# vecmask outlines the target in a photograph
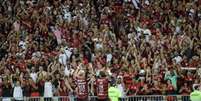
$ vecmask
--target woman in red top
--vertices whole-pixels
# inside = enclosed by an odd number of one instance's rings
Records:
[[[191,90],[186,82],[185,82],[183,86],[180,88],[179,93],[184,96],[182,96],[182,101],[189,101],[189,96],[187,95],[190,95]]]
[[[62,96],[61,101],[69,101],[69,99],[65,97],[68,96],[68,90],[63,80],[61,81],[59,81],[58,90],[59,90],[58,93],[59,91],[59,96]],[[64,97],[64,98],[63,99],[63,97]]]
[[[39,100],[40,95],[39,91],[38,86],[33,80],[28,81],[30,82],[31,89],[31,93],[30,96],[32,97],[31,100],[32,101]]]
[[[161,95],[162,94],[161,89],[162,91],[162,88],[160,84],[160,82],[156,81],[155,80],[152,88],[152,93],[155,95]]]
[[[188,84],[192,85],[194,80],[195,79],[193,74],[191,72],[187,72],[186,77],[185,75],[184,79]]]
[[[180,88],[179,93],[182,95],[189,95],[191,91],[187,83],[185,82],[183,86]]]
[[[172,85],[170,80],[168,80],[167,83],[167,87],[166,91],[167,95],[173,95],[175,92],[174,86]],[[175,101],[175,97],[173,96],[167,96],[167,101]]]
[[[140,91],[140,94],[144,95],[148,95],[151,94],[151,90],[149,88],[148,84],[144,84],[144,85]]]

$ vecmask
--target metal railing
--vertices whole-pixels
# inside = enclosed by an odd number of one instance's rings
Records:
[[[121,101],[190,101],[190,96],[175,95],[144,95],[142,96],[139,95],[135,96],[128,96],[124,98],[121,99]]]
[[[190,101],[190,97],[189,96],[175,95],[176,96],[172,95],[144,95],[140,96],[142,95],[138,95],[136,96],[127,96],[119,99],[119,101]],[[17,98],[11,97],[7,98],[5,97],[0,97],[0,101],[17,101],[15,100],[20,101],[77,101],[77,98],[73,96],[57,96],[48,98],[42,97],[29,97]],[[90,97],[86,100],[82,100],[85,101],[98,101],[98,100],[97,96],[88,96]],[[108,99],[107,101],[109,101]]]

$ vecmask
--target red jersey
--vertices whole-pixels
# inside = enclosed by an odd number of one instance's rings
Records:
[[[190,88],[183,86],[185,87],[180,88],[183,89],[181,93],[183,95],[189,95],[190,93]]]
[[[66,86],[65,88],[65,81],[63,80],[59,81],[61,82],[60,88],[63,89],[59,91],[59,95],[62,96],[67,96],[68,94],[68,90]]]
[[[128,96],[132,96],[136,94],[135,93],[139,90],[139,86],[136,82],[135,84],[133,84],[129,87],[129,91]]]
[[[88,97],[88,89],[87,80],[83,78],[78,78],[76,79],[77,85],[77,89],[78,87],[77,91],[77,95],[79,99],[84,99]]]
[[[101,79],[97,79],[96,82],[96,88],[98,99],[106,99],[108,95],[108,79],[106,78],[99,78]]]
[[[30,96],[33,97],[39,97],[40,95],[40,93],[38,92],[32,92]]]
[[[132,76],[128,74],[124,74],[123,81],[126,87],[128,88],[132,83]]]
[[[167,94],[173,94],[174,92],[174,87],[172,85],[168,85],[167,88]]]
[[[195,78],[191,75],[188,75],[184,77],[184,80],[191,84],[193,83],[194,79]]]

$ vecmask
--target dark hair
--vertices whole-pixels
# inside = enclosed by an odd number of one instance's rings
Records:
[[[106,76],[105,72],[101,71],[100,72],[100,77],[106,77]]]
[[[116,86],[116,79],[113,77],[111,77],[110,86],[114,86],[112,87]]]
[[[199,88],[199,86],[197,84],[195,87],[194,85],[194,90],[198,90]]]

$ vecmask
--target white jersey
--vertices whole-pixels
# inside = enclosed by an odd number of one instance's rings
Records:
[[[51,82],[45,82],[44,87],[44,97],[53,97],[53,87]]]
[[[23,100],[23,91],[21,87],[22,86],[16,86],[14,87],[13,96],[15,100]]]

